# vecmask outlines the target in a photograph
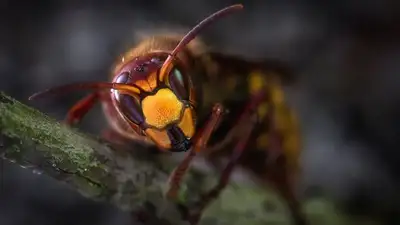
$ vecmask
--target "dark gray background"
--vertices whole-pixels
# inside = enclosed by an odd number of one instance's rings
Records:
[[[400,199],[397,193],[400,155],[398,150],[400,130],[399,116],[400,78],[400,3],[396,1],[310,1],[271,1],[243,1],[247,10],[220,21],[201,34],[212,46],[225,52],[256,58],[270,57],[281,59],[294,68],[299,82],[288,90],[293,104],[299,111],[303,128],[305,147],[303,157],[304,172],[303,187],[307,194],[315,194],[315,187],[340,200],[350,212],[383,216],[388,224],[396,224]],[[1,0],[0,8],[0,89],[22,101],[38,108],[61,120],[68,109],[82,94],[78,93],[62,97],[49,97],[46,101],[28,102],[27,97],[34,92],[56,85],[73,81],[94,80],[105,80],[116,57],[135,41],[140,32],[147,33],[157,29],[186,29],[216,10],[236,2],[232,1],[164,0],[141,1],[137,0],[118,0],[82,1],[75,0],[9,1]],[[78,195],[50,179],[33,175],[29,170],[23,170],[6,162],[1,168],[0,225],[23,224],[127,224],[125,215],[105,206],[82,199]],[[98,106],[83,122],[83,129],[89,132],[97,132],[105,123]]]

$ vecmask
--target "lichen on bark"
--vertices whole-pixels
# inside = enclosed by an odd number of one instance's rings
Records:
[[[117,147],[91,136],[65,126],[35,109],[31,108],[0,92],[0,152],[2,160],[9,160],[21,165],[31,166],[58,180],[65,182],[74,188],[84,196],[92,199],[110,202],[121,209],[133,212],[140,211],[146,212],[154,218],[146,224],[154,224],[161,225],[166,224],[183,225],[188,223],[183,220],[176,204],[168,201],[163,197],[169,173],[175,164],[157,155],[140,155],[134,153],[146,151],[146,147],[136,143],[130,144],[128,149],[121,146]],[[209,225],[233,225],[290,224],[289,214],[281,200],[274,192],[250,183],[238,183],[232,182],[221,195],[205,212],[200,224]],[[213,173],[206,173],[192,169],[185,179],[180,196],[180,201],[185,204],[197,199],[200,193],[210,188],[216,181],[217,176]],[[325,209],[321,211],[321,204],[325,206],[330,205],[324,201],[320,201],[320,206],[312,208],[315,203],[307,203],[305,207],[306,213],[311,217],[310,224],[336,224],[345,225],[347,220],[339,216],[334,208]]]

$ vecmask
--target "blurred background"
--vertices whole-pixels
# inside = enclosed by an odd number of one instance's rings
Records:
[[[275,58],[283,61],[295,69],[296,83],[287,90],[292,105],[298,110],[302,126],[304,139],[302,191],[306,197],[322,193],[339,201],[343,209],[354,215],[367,215],[381,219],[382,224],[400,224],[399,164],[400,106],[400,1],[371,1],[337,0],[333,1],[291,0],[281,1],[263,0],[244,0],[245,10],[222,20],[207,29],[202,36],[211,46],[223,52],[240,55],[249,58]],[[58,119],[63,119],[68,109],[82,94],[78,93],[34,102],[27,102],[28,96],[39,90],[70,82],[107,79],[113,62],[127,47],[132,46],[140,35],[158,30],[186,30],[211,13],[237,1],[224,0],[154,0],[150,1],[134,0],[64,0],[20,1],[0,0],[0,90]],[[81,197],[71,190],[44,176],[37,176],[12,164],[6,163],[1,168],[0,225],[23,224],[99,224],[128,224],[127,216],[112,207],[94,203]],[[105,123],[99,106],[84,119],[82,126],[85,131],[96,133]]]

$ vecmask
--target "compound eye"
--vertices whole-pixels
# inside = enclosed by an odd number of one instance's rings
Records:
[[[118,76],[115,80],[114,82],[117,83],[125,84],[128,83],[128,82],[130,78],[129,79],[129,74],[128,72],[124,72],[119,75]],[[112,90],[112,93],[114,93],[114,97],[115,97],[117,101],[120,101],[120,92],[117,90]]]
[[[129,120],[137,125],[141,125],[144,121],[144,117],[142,109],[140,103],[138,99],[130,95],[124,94],[120,94],[119,99],[119,106],[121,111],[124,115]]]
[[[115,97],[118,102],[119,107],[124,116],[133,123],[137,125],[138,125],[144,122],[144,116],[141,107],[140,102],[138,97],[125,94],[121,93],[115,89],[114,93]],[[130,78],[129,76],[129,72],[124,72],[119,75],[115,81],[115,83],[120,83],[124,84],[128,83]]]
[[[129,72],[124,72],[120,74],[115,81],[115,83],[117,83],[126,84],[129,80]]]
[[[175,67],[176,68],[173,68],[169,74],[168,79],[168,83],[170,87],[181,100],[188,100],[189,96],[190,87],[189,86],[189,80],[188,78],[182,71]]]

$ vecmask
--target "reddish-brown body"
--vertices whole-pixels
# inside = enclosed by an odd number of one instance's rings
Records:
[[[153,144],[150,139],[145,136],[138,135],[138,133],[132,128],[132,124],[125,118],[119,108],[114,90],[111,90],[106,93],[102,95],[102,104],[104,112],[108,122],[113,130],[120,135],[124,137],[129,139],[142,141],[148,144]],[[111,82],[117,82],[120,74],[126,71],[130,71],[135,69],[134,67],[138,64],[142,64],[150,61],[152,59],[145,56],[144,59],[133,62],[131,60],[135,59],[128,59],[129,61],[125,63],[125,58],[121,64],[123,65],[118,65],[120,68],[113,73],[112,76]],[[129,81],[130,84],[135,84],[135,82],[147,82],[147,77],[144,73],[141,77],[140,73],[136,78]],[[155,88],[154,86],[149,84],[149,89],[151,90]]]
[[[161,35],[147,38],[124,54],[116,64],[111,75],[111,81],[114,83],[118,81],[119,76],[125,72],[130,72],[131,78],[127,84],[135,85],[141,88],[146,92],[154,92],[157,88],[157,71],[167,57],[183,37],[179,35]],[[130,123],[123,115],[117,102],[115,92],[111,90],[101,94],[103,110],[108,122],[113,130],[120,135],[131,140],[138,140],[150,145],[154,145],[154,142],[146,136],[140,135],[134,124]],[[176,57],[175,67],[178,67],[181,72],[189,75],[198,74],[199,64],[194,64],[198,59],[195,57],[202,52],[199,48],[200,44],[199,41],[194,40],[183,49]],[[187,101],[195,107],[200,103],[194,99],[196,95],[196,88],[190,90],[190,97]],[[139,72],[132,74],[132,71],[138,70],[138,68],[146,69],[143,73]],[[191,77],[187,82],[192,82]],[[139,67],[142,65],[146,67]]]
[[[186,157],[171,175],[170,188],[167,193],[167,197],[176,198],[180,182],[196,153],[201,151],[208,157],[214,158],[222,153],[232,155],[220,178],[218,185],[200,200],[189,219],[192,224],[196,224],[205,206],[220,193],[227,183],[235,165],[239,163],[251,169],[264,181],[271,182],[287,200],[298,224],[305,224],[293,195],[291,179],[298,169],[297,165],[299,145],[299,138],[296,121],[290,108],[285,104],[281,87],[282,69],[273,62],[251,62],[231,56],[209,52],[201,41],[193,40],[201,28],[216,18],[241,8],[240,4],[222,10],[209,17],[198,25],[184,37],[177,35],[165,35],[149,37],[123,55],[114,68],[109,83],[97,83],[75,84],[45,91],[48,92],[77,89],[95,89],[94,93],[89,95],[74,106],[70,111],[67,118],[68,123],[78,122],[97,100],[101,101],[105,115],[113,131],[119,135],[129,139],[157,145],[160,149],[174,151],[189,151]],[[230,114],[223,119],[223,105],[227,105]]]

